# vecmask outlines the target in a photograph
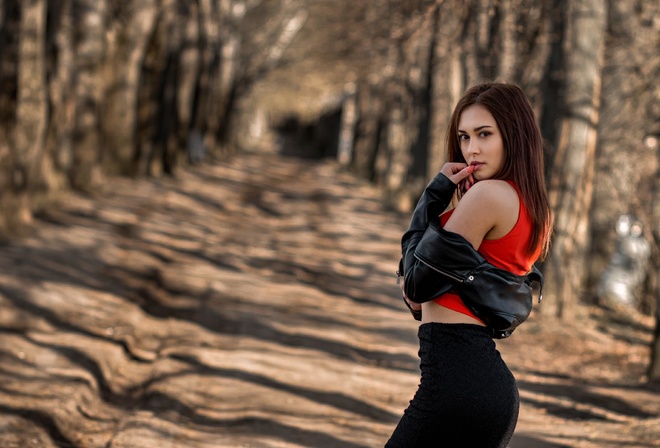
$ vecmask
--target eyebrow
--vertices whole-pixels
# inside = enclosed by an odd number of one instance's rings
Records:
[[[491,128],[494,126],[487,125],[484,125],[474,128],[474,132],[477,132],[485,128]],[[459,128],[457,132],[462,133],[466,133],[466,131],[460,129]]]

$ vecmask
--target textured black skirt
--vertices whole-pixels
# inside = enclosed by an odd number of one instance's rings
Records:
[[[491,448],[506,447],[513,434],[517,422],[519,407],[519,397],[516,381],[497,350],[490,330],[476,325],[460,324],[426,323],[419,327],[421,380],[417,391],[385,447],[390,448],[468,447]]]

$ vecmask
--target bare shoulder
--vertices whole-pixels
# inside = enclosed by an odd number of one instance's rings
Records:
[[[477,182],[466,192],[459,202],[453,214],[445,225],[446,230],[458,233],[465,237],[475,248],[479,247],[483,239],[495,239],[507,234],[515,225],[518,219],[519,209],[519,202],[516,190],[507,181],[490,179]]]
[[[461,200],[461,202],[465,201],[489,207],[490,208],[494,206],[502,208],[514,207],[517,209],[519,200],[518,195],[514,187],[504,180],[492,179],[486,179],[478,182],[474,184]]]

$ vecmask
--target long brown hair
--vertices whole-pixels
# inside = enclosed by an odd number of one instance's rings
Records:
[[[543,144],[542,136],[534,115],[530,102],[520,87],[514,84],[499,82],[487,82],[471,87],[459,101],[454,110],[446,136],[446,142],[449,162],[465,162],[458,138],[458,123],[463,110],[474,105],[480,105],[488,109],[496,121],[501,133],[504,147],[504,165],[494,178],[512,180],[519,189],[524,204],[532,221],[532,233],[526,247],[526,254],[532,256],[540,247],[542,259],[547,254],[552,226],[551,212],[544,177]]]

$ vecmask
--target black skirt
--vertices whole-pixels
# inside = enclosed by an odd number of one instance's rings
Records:
[[[419,327],[421,380],[418,389],[385,448],[475,447],[484,448],[505,448],[512,437],[517,422],[519,407],[519,396],[515,379],[498,352],[489,329],[475,325],[464,324],[425,323]]]

